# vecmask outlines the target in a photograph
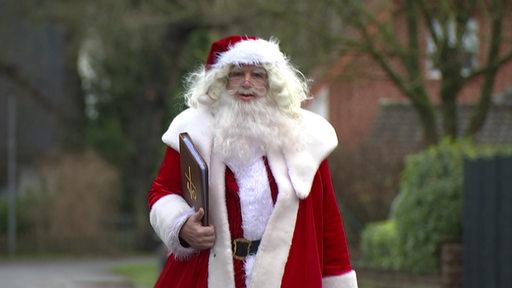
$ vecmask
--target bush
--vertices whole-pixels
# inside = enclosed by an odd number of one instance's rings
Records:
[[[434,272],[438,270],[438,249],[441,242],[451,239],[460,238],[461,232],[462,205],[461,194],[463,179],[462,161],[464,154],[471,154],[471,146],[461,143],[452,144],[448,141],[443,141],[438,145],[431,148],[422,153],[408,157],[403,171],[399,194],[396,199],[396,205],[392,215],[397,221],[397,232],[398,244],[401,248],[402,268],[407,271],[423,273]]]
[[[362,233],[361,240],[361,249],[366,252],[364,256],[363,264],[367,266],[379,268],[387,268],[396,269],[400,267],[400,260],[396,229],[396,221],[392,219],[391,220],[379,222],[371,223],[366,227]]]
[[[51,248],[70,251],[93,250],[98,247],[108,245],[109,232],[112,228],[113,221],[118,213],[120,190],[119,176],[117,171],[94,151],[88,150],[81,153],[61,153],[49,156],[40,163],[40,169],[44,184],[44,190],[46,194],[46,227],[41,233],[56,246]]]
[[[16,197],[15,203],[16,215],[15,214],[16,222],[16,232],[20,232],[22,233],[29,229],[31,225],[32,219],[30,216],[23,212],[23,209],[32,205],[37,202],[37,198],[29,196],[25,197]],[[9,204],[7,192],[0,195],[0,238],[3,237],[3,233],[8,230],[9,215]]]
[[[439,144],[428,149],[421,153],[407,157],[404,169],[401,176],[400,192],[394,201],[390,217],[395,221],[396,228],[393,232],[391,224],[369,225],[362,234],[363,248],[363,261],[385,268],[398,268],[403,271],[418,273],[433,273],[439,270],[439,258],[440,246],[443,242],[452,241],[459,241],[462,233],[462,203],[463,161],[464,157],[491,157],[498,154],[510,154],[511,147],[475,147],[467,142],[461,141],[453,143],[447,140],[443,140]],[[392,249],[397,246],[397,261],[381,259],[389,255],[395,255],[381,251],[385,247]],[[384,239],[373,239],[379,237],[384,237]]]
[[[111,240],[119,238],[113,229],[118,213],[120,190],[118,171],[91,150],[81,153],[54,153],[43,158],[38,166],[38,185],[28,186],[19,185],[17,193],[16,209],[17,215],[17,247],[20,252],[82,252],[86,253],[98,251],[102,252],[115,250],[120,245]],[[0,229],[0,246],[4,244],[6,236],[2,235],[7,221],[7,199],[2,195],[0,199]]]

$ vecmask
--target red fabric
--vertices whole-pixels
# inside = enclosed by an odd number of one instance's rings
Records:
[[[171,148],[167,147],[165,155],[160,167],[158,174],[152,184],[152,188],[149,190],[147,199],[149,208],[151,209],[154,203],[160,199],[160,198],[169,194],[178,194],[182,195],[181,180],[181,169],[179,163],[180,156],[178,152]]]
[[[310,195],[305,199],[300,201],[298,215],[293,240],[281,287],[322,287],[322,277],[337,275],[352,271],[342,219],[337,206],[331,179],[328,163],[324,160],[315,176]],[[324,228],[318,230],[315,228]]]
[[[240,200],[238,192],[238,185],[236,182],[233,172],[226,166],[225,180],[226,186],[226,203],[228,215],[229,225],[232,240],[234,239],[243,237],[242,218],[240,206]],[[233,259],[234,273],[235,283],[236,287],[245,287],[245,271],[243,261],[235,259]]]
[[[190,287],[208,287],[207,282],[208,261],[210,250],[204,250],[185,261],[176,260],[172,254],[168,258],[166,263],[160,274],[159,278],[154,286],[155,288]]]
[[[246,40],[255,40],[259,38],[252,36],[244,36],[232,35],[234,36],[229,36],[212,43],[206,62],[205,66],[207,70],[213,65],[217,62],[217,59],[221,53],[228,51],[230,47],[234,45],[239,42]]]
[[[238,185],[232,171],[226,166],[225,184],[226,182],[226,202],[228,214],[229,226],[232,240],[243,237],[242,219],[240,205],[240,200],[238,192]],[[242,260],[234,259],[234,273],[236,287],[242,288],[245,287],[245,279],[246,281],[244,265]],[[270,171],[267,161],[265,157],[265,164],[271,190],[271,194],[274,205],[277,198],[277,187],[275,180]]]
[[[300,201],[296,225],[288,259],[286,264],[281,287],[289,288],[304,287],[313,288],[322,286],[322,277],[338,275],[351,271],[348,250],[345,238],[342,219],[337,206],[327,161],[323,161],[315,176],[310,195],[305,199]],[[170,256],[157,282],[154,287],[160,288],[185,287],[207,287],[209,250],[204,250],[185,261],[176,260],[173,255]],[[151,189],[148,194],[148,203],[150,207],[160,198],[170,193],[181,193],[181,184],[179,175],[179,155],[175,150],[168,148],[161,167]],[[237,194],[238,188],[232,173],[227,168],[226,173],[226,194],[227,209],[230,216],[230,231],[233,237],[242,236],[240,204]],[[236,274],[235,279],[238,287],[245,287],[245,278],[242,261],[234,261]],[[277,196],[277,187],[273,178],[269,172],[269,179],[274,201]]]
[[[169,256],[157,282],[154,287],[207,287],[207,273],[197,273],[200,271],[207,271],[209,255],[209,250],[204,250],[185,261],[180,261],[175,259],[173,255]],[[153,182],[152,187],[148,193],[148,204],[150,209],[160,198],[169,194],[182,194],[181,183],[181,171],[179,163],[179,153],[173,149],[168,147],[161,165],[157,176]],[[192,265],[184,265],[186,263]]]

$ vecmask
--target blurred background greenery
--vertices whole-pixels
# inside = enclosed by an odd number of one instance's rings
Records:
[[[323,17],[336,19],[334,13],[311,3],[295,5],[290,1],[279,2],[215,1],[207,5],[200,1],[61,1],[57,0],[25,1],[1,0],[0,5],[0,69],[2,93],[2,146],[0,186],[7,191],[8,159],[7,135],[9,96],[17,99],[16,160],[17,164],[18,192],[18,250],[23,251],[113,249],[153,249],[157,243],[148,224],[147,215],[146,193],[157,170],[165,149],[160,138],[174,116],[185,107],[181,94],[183,76],[203,63],[212,41],[228,34],[252,34],[267,38],[271,36],[279,37],[286,52],[297,57],[297,63],[306,72],[318,61],[326,63],[330,43],[312,32],[332,23]],[[294,14],[310,10],[319,12],[310,14],[310,22],[297,22]],[[1,232],[5,237],[7,210],[3,200]],[[34,241],[22,241],[27,232]],[[117,239],[109,245],[112,236]]]
[[[181,95],[183,76],[204,63],[211,42],[231,33],[279,38],[282,48],[296,66],[312,80],[313,94],[328,83],[333,91],[329,111],[335,117],[343,111],[361,111],[366,104],[348,108],[337,102],[347,95],[358,96],[358,86],[340,86],[342,82],[365,78],[371,86],[386,80],[394,86],[396,97],[409,103],[417,121],[412,128],[419,145],[397,156],[390,152],[400,148],[394,133],[386,139],[377,137],[353,146],[345,145],[355,134],[337,128],[342,144],[330,158],[333,179],[346,227],[354,262],[361,266],[426,273],[439,273],[439,246],[441,242],[461,238],[461,160],[470,151],[489,151],[480,144],[511,145],[509,122],[485,122],[492,107],[499,107],[510,120],[512,76],[498,73],[510,68],[512,54],[510,28],[512,17],[506,8],[510,1],[389,1],[377,0],[253,1],[241,0],[197,1],[142,0],[91,1],[69,0],[0,0],[0,248],[0,258],[10,254],[97,254],[122,255],[126,253],[160,251],[160,243],[149,226],[146,194],[157,171],[165,148],[160,139],[173,117],[185,108]],[[474,108],[464,127],[458,121],[467,87],[476,95],[471,103]],[[369,58],[383,74],[372,74],[361,70],[367,66]],[[506,147],[494,147],[491,154],[509,155]],[[428,77],[425,67],[430,65],[442,76]],[[482,132],[484,128],[493,130],[501,139]],[[14,216],[10,193],[16,190]],[[471,31],[483,39],[474,44]],[[382,89],[377,86],[374,98],[378,100]],[[12,230],[16,235],[14,248],[12,241]],[[438,216],[435,211],[449,211]],[[476,20],[480,30],[473,29]]]

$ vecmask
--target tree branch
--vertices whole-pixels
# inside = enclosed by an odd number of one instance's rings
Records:
[[[473,71],[467,76],[467,80],[472,80],[487,73],[490,68],[491,70],[491,66],[488,62],[488,65],[482,66],[480,68]],[[512,51],[510,51],[510,52],[504,55],[500,56],[495,55],[496,59],[495,58],[494,62],[496,66],[501,66],[507,63],[512,60]]]
[[[18,86],[25,94],[31,98],[43,108],[49,114],[54,117],[59,121],[65,121],[66,119],[65,115],[54,105],[45,98],[40,91],[31,84],[26,77],[25,77],[20,73],[19,69],[12,65],[0,61],[0,74],[4,75]]]
[[[493,0],[493,6],[490,48],[487,56],[488,60],[488,64],[484,74],[484,82],[482,86],[481,95],[477,105],[477,108],[471,116],[470,123],[464,134],[466,136],[472,137],[483,125],[491,103],[492,91],[497,73],[500,66],[497,60],[498,60],[499,50],[501,46],[502,25],[505,6],[504,0]],[[512,52],[507,56],[512,57]]]
[[[431,12],[428,8],[424,0],[418,0],[416,4],[419,5],[421,11],[427,25],[426,25],[433,42],[437,45],[438,45],[439,41],[439,36],[435,31],[434,24],[434,20],[435,18]]]

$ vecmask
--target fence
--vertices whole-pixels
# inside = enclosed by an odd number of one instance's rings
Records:
[[[486,287],[499,288],[512,287],[512,238],[512,157],[495,157],[497,158],[470,160],[466,159],[464,163],[464,185],[463,194],[464,198],[463,211],[463,237],[464,241],[463,260],[463,288],[477,288]]]

